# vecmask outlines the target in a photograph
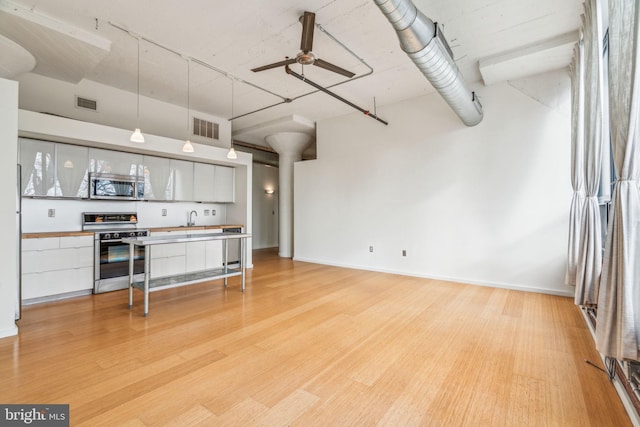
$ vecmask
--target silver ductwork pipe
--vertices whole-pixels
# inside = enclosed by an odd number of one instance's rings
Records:
[[[410,0],[373,0],[390,22],[397,33],[402,48],[463,122],[466,126],[473,126],[479,123],[483,117],[482,107],[474,93],[468,89],[453,58],[451,51],[442,33],[434,22],[422,14]]]

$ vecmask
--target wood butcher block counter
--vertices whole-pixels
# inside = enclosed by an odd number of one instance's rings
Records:
[[[177,231],[193,231],[206,230],[221,229],[223,230],[231,228],[243,228],[243,225],[232,225],[226,224],[224,225],[214,225],[194,226],[186,227],[188,226],[165,227],[150,227],[152,228],[140,227],[144,229],[147,229],[152,232]],[[94,235],[94,231],[59,231],[55,232],[45,232],[25,233],[21,234],[23,239],[47,238],[52,237],[63,237],[86,236],[90,236]]]
[[[65,237],[88,236],[93,236],[95,232],[91,231],[63,231],[61,232],[47,232],[27,233],[23,233],[22,236],[23,239],[47,238],[60,237]]]

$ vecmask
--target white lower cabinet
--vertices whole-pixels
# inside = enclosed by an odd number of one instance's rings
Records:
[[[22,240],[22,299],[25,301],[79,291],[90,291],[93,287],[93,273],[94,239],[92,234],[87,236],[51,237],[27,239]]]
[[[193,242],[186,244],[187,257],[186,262],[186,272],[191,272],[209,269],[217,268],[222,266],[222,241],[217,240],[215,241]],[[193,234],[214,234],[221,233],[222,229],[214,229],[212,230],[199,230]]]
[[[171,243],[173,244],[158,245],[151,248],[150,270],[151,274],[150,278],[154,278],[185,273],[186,263],[186,243]],[[180,230],[176,231],[171,231],[151,232],[150,236],[168,236],[175,237],[185,235],[187,231]]]

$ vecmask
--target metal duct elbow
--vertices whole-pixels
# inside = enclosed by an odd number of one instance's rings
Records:
[[[435,23],[422,14],[410,0],[373,0],[390,22],[396,31],[402,48],[463,122],[466,126],[473,126],[479,123],[483,117],[482,107],[474,93],[467,88],[464,82],[447,43]]]

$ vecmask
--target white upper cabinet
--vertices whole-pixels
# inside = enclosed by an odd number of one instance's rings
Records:
[[[142,171],[144,179],[144,200],[174,200],[174,192],[172,174],[171,163],[170,159],[145,155],[143,158],[143,169]]]
[[[234,168],[200,163],[194,163],[194,201],[205,202],[234,202]]]
[[[172,174],[174,193],[174,200],[179,201],[194,201],[194,163],[189,161],[184,161],[171,159],[170,162]]]
[[[141,175],[140,171],[142,163],[142,156],[138,154],[107,150],[101,149],[89,148],[90,160],[90,172],[135,176]]]
[[[55,196],[55,144],[51,142],[33,140],[20,138],[19,161],[21,165],[21,194],[24,196]]]
[[[82,198],[88,197],[88,178],[87,174],[88,156],[88,148],[79,146],[20,138],[20,163],[22,168],[21,181],[22,196],[40,196]]]
[[[215,174],[215,165],[200,163],[194,163],[194,201],[209,202],[214,202],[215,200],[214,184]]]
[[[89,149],[86,147],[63,144],[56,144],[56,197],[84,198],[88,197],[88,191],[89,179],[88,181]]]
[[[89,173],[101,173],[131,176],[144,179],[144,200],[169,201],[187,201],[225,203],[233,203],[235,191],[235,168],[224,166],[152,156],[60,143],[20,138],[19,159],[22,168],[21,179],[21,196],[33,196],[79,198],[89,198]]]
[[[229,203],[234,202],[235,186],[234,188],[235,180],[235,168],[220,166],[215,166],[214,189],[214,202],[227,202]]]

